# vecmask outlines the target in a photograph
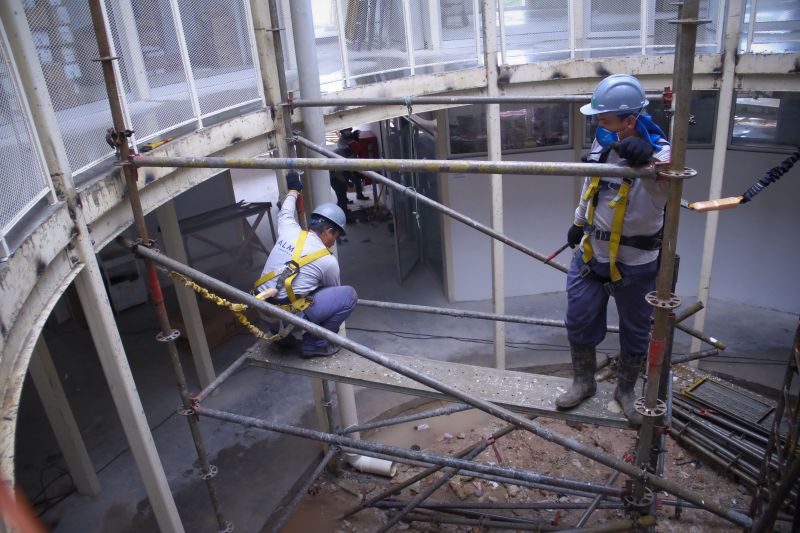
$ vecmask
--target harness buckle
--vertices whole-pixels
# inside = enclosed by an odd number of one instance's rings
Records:
[[[584,279],[591,276],[593,273],[591,269],[588,264],[584,264],[581,268],[579,274],[580,277]]]
[[[612,296],[615,290],[615,284],[613,281],[609,281],[605,283],[603,283],[604,292],[605,291],[608,296]]]

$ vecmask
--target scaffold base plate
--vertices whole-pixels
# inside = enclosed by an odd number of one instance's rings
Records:
[[[383,354],[388,357],[477,397],[496,403],[517,412],[612,427],[630,428],[627,420],[613,398],[613,384],[598,382],[596,395],[570,411],[561,411],[556,408],[555,398],[569,388],[571,380],[566,378],[519,372],[392,354]],[[344,349],[331,357],[307,359],[281,351],[266,341],[258,341],[248,350],[250,364],[280,371],[305,375],[372,388],[378,388],[401,393],[447,400],[447,396]]]

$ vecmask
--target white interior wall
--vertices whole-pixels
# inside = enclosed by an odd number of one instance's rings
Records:
[[[712,278],[712,298],[727,299],[789,312],[800,311],[800,286],[795,275],[800,258],[796,228],[800,220],[800,210],[789,202],[800,195],[800,168],[796,168],[763,192],[751,203],[721,214]],[[505,229],[509,236],[546,254],[563,244],[574,210],[573,177],[504,176]],[[458,222],[446,219],[452,237],[445,250],[452,260],[452,301],[486,300],[491,297],[490,247],[489,238]],[[565,275],[507,247],[506,272],[506,296],[516,296],[564,290]],[[679,232],[678,251],[682,259],[677,293],[689,297],[697,292],[706,215],[682,209]],[[786,154],[728,150],[723,196],[739,195],[768,169],[782,161]],[[450,175],[448,179],[448,205],[484,223],[489,223],[489,181],[485,175]],[[684,198],[691,201],[707,199],[712,153],[711,149],[690,149],[687,155],[687,165],[698,170],[698,176],[684,184]],[[509,154],[503,157],[509,161],[573,161],[572,150],[555,150],[523,154]],[[569,260],[569,252],[565,251],[558,258],[563,264]]]

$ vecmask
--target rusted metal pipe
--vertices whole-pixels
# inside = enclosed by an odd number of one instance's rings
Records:
[[[665,208],[665,217],[659,269],[656,279],[656,288],[654,301],[653,324],[647,355],[647,381],[644,399],[644,408],[652,412],[657,406],[661,389],[662,367],[665,358],[669,362],[669,354],[665,354],[667,347],[673,309],[671,305],[681,197],[683,183],[681,179],[670,179],[669,194]],[[675,94],[675,111],[671,143],[671,172],[684,173],[685,167],[688,129],[699,4],[699,0],[685,0],[679,8],[679,28],[674,59],[673,89]],[[644,468],[650,460],[652,443],[659,437],[655,432],[657,419],[651,416],[644,416],[640,431],[636,457],[639,465]],[[637,497],[644,496],[644,483],[636,483]]]
[[[213,479],[218,469],[210,464],[196,417],[192,416],[192,405],[186,379],[175,343],[179,333],[171,328],[155,266],[152,260],[145,260],[148,279],[148,289],[161,332],[156,338],[165,344],[174,371],[182,408],[189,426],[207,490],[219,530],[223,531],[232,529],[233,525],[224,518],[216,491],[216,485]],[[128,136],[129,129],[126,125],[120,97],[120,93],[113,62],[119,58],[112,57],[111,38],[104,19],[104,6],[101,0],[90,0],[89,6],[113,122],[114,137],[116,138],[119,160],[124,163],[135,155],[135,149],[131,148]],[[143,242],[150,242],[139,193],[136,167],[124,164],[121,170],[127,186],[127,193],[139,239]]]
[[[245,292],[150,249],[120,237],[116,241],[142,256],[157,262],[168,268],[191,278],[208,289],[245,304],[272,317],[294,325],[312,334],[327,340],[369,360],[455,399],[463,402],[545,439],[623,473],[631,478],[665,491],[697,504],[720,517],[743,527],[750,527],[752,521],[749,517],[707,500],[678,483],[658,477],[632,464],[620,460],[606,453],[555,432],[492,402],[474,396],[393,359],[364,345],[330,331],[316,324],[261,300]],[[329,436],[325,438],[343,438],[338,436]],[[449,464],[445,466],[459,466]]]
[[[347,434],[386,427],[423,419],[449,415],[471,409],[471,406],[464,404],[458,404],[450,406],[434,409],[402,416],[365,423],[345,428],[339,434]]]

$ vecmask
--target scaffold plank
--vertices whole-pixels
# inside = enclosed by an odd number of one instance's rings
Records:
[[[613,398],[613,385],[599,382],[596,395],[571,411],[559,411],[555,405],[555,398],[570,387],[571,379],[506,370],[392,354],[385,355],[473,395],[518,412],[605,426],[628,428],[628,422]],[[327,358],[302,359],[298,355],[279,350],[266,341],[258,341],[248,351],[250,364],[274,370],[333,380],[371,388],[377,388],[406,394],[443,399],[449,399],[440,393],[344,349],[335,355]]]

